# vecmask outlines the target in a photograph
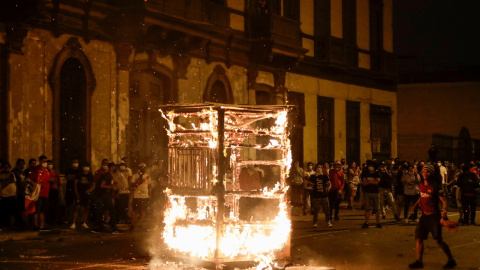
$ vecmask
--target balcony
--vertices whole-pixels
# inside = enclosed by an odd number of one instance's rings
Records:
[[[371,67],[372,71],[389,76],[397,76],[397,59],[395,54],[383,51],[379,52],[372,52],[371,55]]]
[[[281,16],[275,14],[265,15],[250,15],[247,21],[246,34],[247,37],[257,39],[270,39],[274,44],[292,47],[301,47],[300,30],[300,22]]]

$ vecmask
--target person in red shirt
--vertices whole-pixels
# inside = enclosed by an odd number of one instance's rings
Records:
[[[330,220],[332,220],[333,209],[335,210],[334,214],[334,220],[336,221],[340,220],[339,215],[339,208],[341,200],[341,194],[345,184],[345,178],[344,174],[342,170],[342,165],[340,161],[336,161],[333,170],[329,170],[329,178],[331,182],[331,186],[328,197],[329,197],[330,211]]]
[[[54,165],[53,161],[49,160],[47,162],[47,168],[50,175],[49,184],[50,188],[48,198],[48,214],[47,219],[49,224],[52,225],[58,223],[58,205],[60,194],[59,190],[60,182],[60,178],[58,172],[54,170]]]
[[[40,165],[34,167],[32,171],[28,176],[29,180],[40,185],[41,186],[40,190],[39,197],[35,205],[34,221],[35,227],[39,227],[40,231],[49,231],[45,226],[45,217],[48,210],[48,199],[50,187],[49,179],[50,181],[50,176],[49,172],[47,168],[47,156],[40,156],[39,161]]]
[[[442,224],[444,219],[446,219],[446,212],[447,202],[443,195],[443,190],[441,184],[441,178],[438,167],[436,168],[432,165],[428,164],[423,168],[422,173],[423,178],[420,184],[419,184],[420,196],[419,200],[410,208],[412,213],[418,204],[422,211],[422,215],[416,228],[415,232],[417,259],[414,263],[410,264],[409,268],[414,269],[423,268],[423,259],[424,245],[423,241],[427,239],[430,232],[433,238],[442,249],[449,259],[443,269],[449,269],[453,268],[457,265],[452,255],[449,246],[442,240]],[[442,211],[439,211],[439,202],[442,201]]]

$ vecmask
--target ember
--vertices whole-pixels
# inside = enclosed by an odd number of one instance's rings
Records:
[[[174,252],[174,257],[183,257],[187,256],[215,263],[218,266],[227,262],[242,261],[256,261],[262,269],[271,268],[275,259],[289,260],[289,248],[291,224],[286,195],[288,188],[285,181],[291,162],[290,144],[286,127],[288,106],[240,106],[213,104],[166,106],[160,110],[168,122],[169,150],[169,184],[171,188],[165,191],[168,198],[164,221],[165,225],[162,236],[167,247]]]

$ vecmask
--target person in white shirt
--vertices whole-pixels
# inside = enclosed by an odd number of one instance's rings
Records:
[[[445,166],[443,166],[441,161],[438,161],[437,164],[438,165],[440,170],[440,174],[442,178],[442,184],[443,190],[445,195],[447,195],[447,199],[448,199],[448,195],[447,182],[448,184],[447,177],[447,170]]]
[[[116,173],[114,179],[118,189],[118,197],[116,205],[116,211],[118,218],[119,223],[127,223],[128,221],[129,202],[130,198],[130,183],[132,176],[129,176],[126,165],[123,161],[118,165],[119,171],[118,169]]]
[[[131,187],[133,194],[133,201],[132,205],[133,211],[132,216],[131,229],[136,227],[144,221],[150,202],[149,199],[150,198],[149,193],[151,188],[152,182],[150,176],[145,172],[146,164],[142,162],[139,166],[139,171],[132,176],[131,183]]]

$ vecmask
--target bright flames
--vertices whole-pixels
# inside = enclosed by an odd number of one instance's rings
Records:
[[[213,260],[217,263],[229,260],[256,260],[261,268],[270,267],[275,257],[289,247],[291,223],[286,195],[288,189],[286,178],[292,160],[287,130],[287,109],[283,107],[219,107],[215,104],[211,106],[202,106],[178,107],[161,113],[168,122],[169,150],[169,182],[174,187],[165,191],[168,199],[164,217],[164,228],[162,236],[167,247],[173,251],[206,260]],[[241,171],[253,168],[254,165],[270,168],[279,178],[274,187],[257,189],[257,185],[242,185],[256,187],[251,190],[242,190],[239,183]],[[272,214],[269,219],[263,214],[245,214],[245,199],[248,205],[265,199],[273,209],[260,209]],[[252,160],[248,157],[250,149],[257,151],[268,151],[273,158],[261,160]],[[227,182],[226,169],[222,168],[219,161],[224,157],[228,159],[228,166],[232,176]],[[222,133],[218,132],[219,118],[224,115]],[[270,120],[270,128],[262,127],[262,120]],[[223,136],[223,146],[219,140]],[[224,178],[219,173],[224,172]]]

